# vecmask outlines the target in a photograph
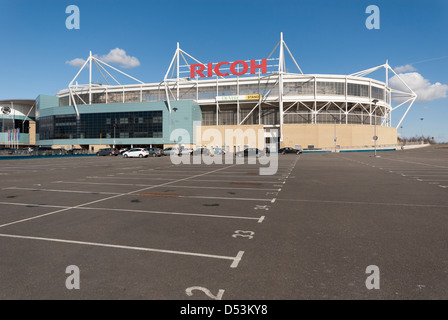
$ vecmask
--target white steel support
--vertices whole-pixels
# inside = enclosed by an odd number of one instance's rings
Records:
[[[179,67],[180,55],[179,42],[177,42],[176,58],[177,62],[176,70],[177,72],[177,100],[179,100],[179,80],[180,82],[179,75]]]
[[[279,64],[278,68],[279,80],[279,88],[278,92],[279,102],[279,106],[280,128],[280,142],[284,141],[283,140],[283,124],[284,120],[283,99],[283,81],[284,63],[285,65],[284,56],[284,47],[283,34],[281,31],[280,36],[280,43]]]
[[[237,113],[236,122],[239,123],[240,117],[240,105],[239,96],[240,92],[239,85],[239,77],[237,77]]]
[[[93,103],[92,102],[92,51],[90,51],[89,56],[89,104]]]

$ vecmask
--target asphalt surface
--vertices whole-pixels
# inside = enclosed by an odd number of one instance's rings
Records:
[[[170,158],[126,159],[119,157],[96,157],[13,160],[1,160],[0,172],[0,299],[108,299],[197,300],[216,298],[229,300],[375,299],[448,299],[448,149],[427,148],[380,153],[376,159],[369,153],[278,155],[278,172],[274,175],[259,175],[260,164],[172,164]],[[67,267],[75,265],[80,270],[80,289],[67,290]],[[367,289],[366,280],[371,274],[366,272],[366,267],[378,266],[379,289]]]

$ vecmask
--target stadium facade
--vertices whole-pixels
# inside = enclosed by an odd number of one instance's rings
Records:
[[[1,145],[11,144],[11,137],[6,132],[11,129],[21,128],[20,140],[15,138],[16,145],[36,145],[68,148],[79,147],[94,150],[108,146],[152,146],[165,147],[181,143],[185,146],[224,147],[228,150],[240,150],[252,142],[232,138],[216,146],[216,140],[202,136],[207,129],[212,129],[224,135],[225,130],[239,129],[242,134],[248,130],[263,130],[264,136],[251,146],[263,148],[268,138],[273,136],[277,137],[281,146],[313,146],[318,148],[371,146],[374,134],[379,145],[393,145],[397,143],[397,130],[416,98],[416,94],[409,87],[393,70],[388,63],[349,75],[304,74],[281,35],[281,39],[267,58],[213,63],[202,63],[181,49],[178,45],[164,78],[160,83],[145,83],[104,62],[91,54],[69,85],[54,96],[39,95],[36,100],[0,101],[0,106],[8,112],[2,112]],[[389,72],[393,73],[403,84],[405,91],[389,88]],[[407,104],[407,108],[396,126],[392,127],[392,111]],[[181,128],[188,132],[188,140],[177,141],[171,132]],[[385,82],[366,77],[366,75],[381,69],[385,70]],[[84,85],[78,84],[78,78],[82,71],[89,71],[89,83]],[[92,82],[92,71],[99,72],[104,82],[100,84]],[[116,80],[119,76],[132,80],[134,84],[122,84]],[[285,67],[288,59],[296,72],[291,72]],[[400,104],[392,105],[399,98]]]

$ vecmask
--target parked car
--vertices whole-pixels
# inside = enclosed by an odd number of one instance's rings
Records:
[[[156,157],[164,156],[163,155],[163,150],[159,148],[152,148],[148,149],[149,156]]]
[[[176,155],[180,154],[180,150],[177,148],[173,147],[169,147],[164,149],[163,150],[163,155],[168,156],[172,154],[176,154]]]
[[[211,154],[209,149],[205,148],[198,148],[190,153],[192,154],[190,155],[207,155],[207,156]]]
[[[50,147],[38,147],[34,149],[33,154],[38,155],[52,155],[53,153],[53,149]]]
[[[10,154],[8,155],[14,154],[14,149],[5,147],[1,147],[3,148],[0,148],[0,154]]]
[[[63,155],[67,154],[67,150],[63,148],[56,148],[51,151],[53,151],[52,154],[55,155]]]
[[[215,148],[214,150],[214,154],[217,155],[222,155],[226,154],[226,152],[224,148]]]
[[[69,149],[67,152],[67,154],[73,154],[71,155],[78,154],[83,154],[85,152],[84,149],[80,148],[71,148],[73,149]]]
[[[132,148],[129,150],[124,152],[123,155],[124,158],[133,157],[137,157],[141,158],[145,157],[145,158],[149,156],[149,153],[147,149],[141,148]]]
[[[95,154],[98,156],[116,156],[120,153],[119,152],[117,149],[111,148],[103,148],[105,149],[101,149]]]
[[[302,150],[301,149],[297,149],[290,147],[286,147],[279,149],[279,153],[285,155],[283,154],[293,153],[298,155],[302,153]]]
[[[257,148],[247,148],[243,151],[240,151],[236,153],[236,156],[239,157],[244,157],[253,156],[260,157],[265,155],[265,152]]]

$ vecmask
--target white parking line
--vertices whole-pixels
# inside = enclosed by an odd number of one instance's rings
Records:
[[[343,204],[365,205],[386,206],[393,206],[416,207],[420,207],[441,208],[448,208],[448,205],[442,205],[420,204],[398,203],[391,203],[371,202],[349,201],[326,200],[321,200],[301,199],[276,199],[279,201],[301,202],[308,203],[320,203]]]
[[[116,198],[123,196],[130,195],[148,190],[157,187],[171,184],[173,181],[167,182],[159,185],[148,187],[133,191],[104,198],[82,204],[72,207],[62,209],[58,210],[48,213],[33,217],[19,220],[1,225],[0,224],[0,228],[7,226],[24,222],[55,214],[66,211],[71,209],[76,208],[87,206],[96,203]],[[226,169],[233,166],[222,168],[211,171],[197,175],[176,180],[176,182],[184,181],[196,177],[202,176]]]
[[[20,190],[37,191],[52,192],[71,193],[76,193],[91,194],[95,194],[114,195],[120,195],[123,193],[111,192],[105,192],[89,191],[69,190],[48,189],[29,188],[19,187],[18,187],[5,187],[7,188],[2,188],[2,190]]]
[[[38,237],[30,236],[26,236],[6,234],[0,234],[1,237],[34,240],[54,242],[69,244],[72,244],[101,247],[121,249],[143,251],[150,252],[165,253],[191,256],[217,259],[232,260],[231,268],[236,268],[241,260],[241,259],[245,251],[239,251],[235,257],[207,254],[191,252],[170,250],[151,248],[129,246],[100,243],[79,241],[61,239]]]
[[[392,159],[385,157],[381,157],[380,159],[392,161],[402,162],[406,163],[415,164],[432,167],[437,168],[441,168],[448,169],[448,167],[444,166],[429,164],[418,162],[409,161],[397,159]],[[383,168],[386,166],[382,166]]]
[[[181,196],[183,195],[176,197],[173,198],[188,198],[207,199],[226,200],[248,201],[272,201],[272,199],[254,198],[244,198],[226,197],[215,197],[209,196],[211,197],[205,196]]]
[[[249,220],[257,220],[258,223],[260,223],[264,220],[265,216],[257,217],[238,216],[226,215],[219,215],[205,214],[193,213],[179,212],[159,211],[149,210],[127,209],[113,208],[91,207],[78,207],[68,206],[46,205],[36,204],[22,203],[4,202],[0,202],[0,204],[4,205],[25,206],[34,207],[70,209],[88,210],[111,211],[122,212],[139,213],[143,213],[167,215],[193,216],[199,217],[214,218],[234,219]]]
[[[122,177],[109,177],[105,176],[101,177],[95,176],[88,176],[85,178],[92,179],[114,179],[143,180],[171,180],[171,181],[176,179],[162,178],[136,178],[128,177],[130,178]],[[225,183],[242,182],[240,181],[235,181],[236,179],[229,180],[225,180],[221,179],[220,180],[212,179],[207,180],[199,179],[192,179],[188,181],[197,182],[216,182]],[[243,182],[248,183],[265,183],[276,184],[279,182],[267,181],[266,181],[244,180],[243,181]],[[178,181],[174,181],[171,183],[175,183]]]
[[[270,191],[274,191],[278,189],[274,189],[252,188],[230,187],[218,187],[196,186],[185,186],[171,185],[172,187],[181,188],[189,188],[208,189],[212,189],[233,190],[251,190]],[[68,182],[62,181],[55,181],[51,183],[75,184],[83,184],[102,185],[106,185],[127,186],[136,186],[140,187],[151,186],[155,186],[153,185],[141,184],[137,184],[115,183],[102,183],[86,182],[66,181]]]
[[[139,176],[146,176],[146,177],[142,179],[150,179],[154,176],[168,176],[170,175],[165,173],[151,174],[144,174],[136,173],[138,174],[128,173],[118,173],[119,175],[134,176],[134,175]],[[227,178],[228,177],[234,178],[236,177],[241,178],[246,176],[250,176],[252,178],[265,178],[265,176],[257,175],[244,175],[240,174],[242,175],[223,175],[222,176]],[[174,176],[190,176],[187,174],[177,174]],[[217,175],[213,176],[216,177],[221,176],[221,175]],[[272,176],[281,176],[276,174]]]

